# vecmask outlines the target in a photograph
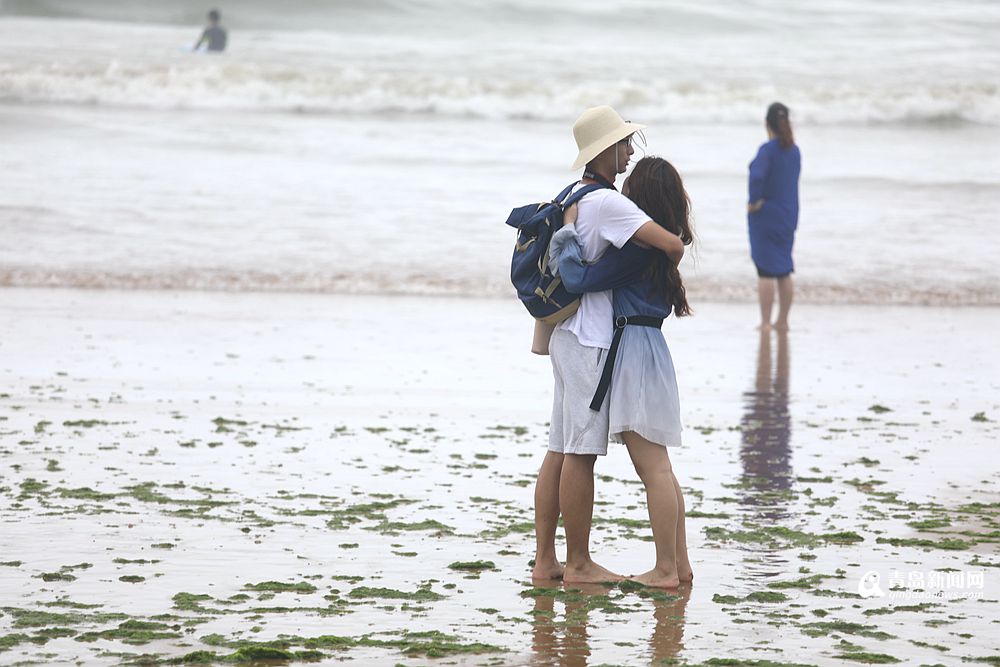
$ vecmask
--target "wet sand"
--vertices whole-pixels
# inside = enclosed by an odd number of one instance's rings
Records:
[[[1000,362],[994,344],[1000,309],[796,306],[789,337],[756,334],[754,305],[696,304],[697,316],[664,326],[678,368],[686,446],[670,453],[689,508],[688,533],[696,581],[677,596],[629,588],[532,587],[527,561],[533,556],[531,485],[544,451],[551,389],[548,360],[528,354],[531,326],[518,304],[504,300],[4,289],[0,299],[0,664],[98,664],[268,658],[369,665],[507,665],[766,664],[954,664],[971,659],[995,665],[1000,649],[995,620],[1000,612],[1000,464],[996,452],[1000,406]],[[614,447],[599,463],[593,549],[602,564],[627,574],[649,569],[653,553],[640,486],[623,449]],[[876,589],[860,580],[872,570],[881,576]]]

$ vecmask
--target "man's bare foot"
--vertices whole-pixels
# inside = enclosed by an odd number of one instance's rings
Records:
[[[787,333],[789,330],[789,325],[787,321],[783,322],[779,321],[774,324],[774,329],[778,332],[783,333]]]
[[[551,561],[540,565],[537,561],[532,571],[532,580],[559,580],[563,579],[565,567],[557,561]]]
[[[761,323],[757,328],[760,332],[764,333],[769,332],[772,330],[772,325],[769,323]]]
[[[648,572],[628,578],[631,580],[646,586],[667,589],[676,589],[680,584],[680,580],[677,573],[668,573],[660,569],[654,568]]]
[[[567,564],[564,571],[563,580],[566,583],[592,583],[613,582],[625,580],[623,576],[616,574],[592,561],[580,566],[571,566]]]

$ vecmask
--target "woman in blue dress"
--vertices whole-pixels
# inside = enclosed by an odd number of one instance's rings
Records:
[[[630,258],[619,272],[623,281],[613,287],[615,337],[605,359],[604,373],[590,408],[599,410],[609,389],[610,440],[624,443],[646,491],[647,507],[656,549],[655,568],[632,579],[647,585],[672,589],[693,578],[686,542],[684,500],[666,449],[681,444],[680,404],[675,373],[669,349],[660,330],[664,317],[691,314],[677,265],[662,252],[650,249],[638,258]],[[654,221],[680,238],[686,246],[694,240],[689,219],[690,203],[676,168],[662,158],[648,157],[639,160],[621,190]],[[550,264],[556,267],[566,287],[575,292],[582,292],[595,265],[583,263],[581,245],[574,228],[575,212],[571,207],[564,217],[565,226],[555,233],[550,243]],[[607,252],[597,264],[620,263],[618,255],[634,251],[627,247]]]
[[[799,211],[798,186],[801,164],[800,152],[795,143],[789,119],[789,109],[776,101],[767,109],[766,126],[769,140],[761,146],[749,166],[748,226],[751,255],[758,274],[758,291],[761,319],[760,329],[765,331],[771,328],[771,316],[776,290],[779,298],[778,316],[773,326],[780,331],[788,331],[788,317],[793,297],[792,273],[794,269],[792,252]]]

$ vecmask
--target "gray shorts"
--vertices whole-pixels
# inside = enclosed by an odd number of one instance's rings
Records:
[[[607,455],[609,440],[609,397],[606,397],[600,411],[592,411],[590,407],[608,350],[582,345],[572,332],[557,328],[552,335],[549,348],[555,382],[553,408],[549,438],[549,451],[566,454],[587,455]]]

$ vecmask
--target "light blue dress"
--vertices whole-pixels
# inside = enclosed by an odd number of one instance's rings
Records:
[[[622,442],[622,432],[634,431],[647,440],[665,446],[681,445],[680,403],[675,371],[669,349],[660,330],[652,327],[626,326],[623,332],[610,386],[609,417],[611,442]],[[615,317],[640,315],[665,318],[671,314],[671,307],[645,276],[645,271],[638,272],[633,259],[621,267],[622,275],[629,274],[629,283],[613,288],[613,305]],[[563,228],[553,235],[549,246],[550,264],[556,267],[569,291],[581,292],[586,284],[588,268],[616,261],[622,251],[610,250],[595,264],[586,264],[582,258],[582,248],[573,228]],[[643,255],[646,268],[654,260],[658,251],[650,250]]]

